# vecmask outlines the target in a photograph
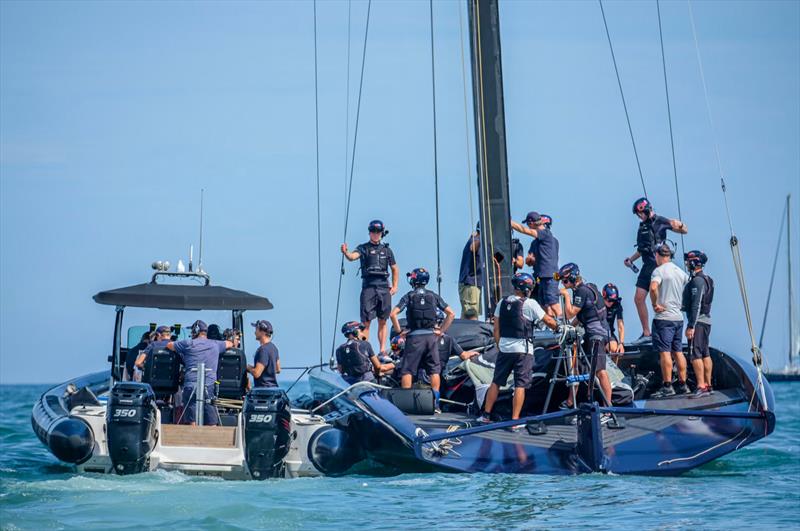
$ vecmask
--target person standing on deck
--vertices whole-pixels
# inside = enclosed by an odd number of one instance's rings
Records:
[[[165,348],[176,352],[181,358],[184,364],[186,377],[184,383],[182,394],[182,402],[185,408],[182,417],[182,423],[196,425],[196,396],[197,373],[200,363],[205,363],[205,395],[206,401],[204,405],[204,425],[219,425],[219,418],[217,410],[210,402],[215,396],[215,385],[219,356],[234,344],[229,341],[210,340],[207,336],[208,326],[203,320],[196,320],[191,327],[191,339],[170,342],[166,344]]]
[[[273,328],[270,322],[266,320],[260,320],[252,324],[255,329],[255,337],[260,345],[256,351],[254,359],[254,365],[247,365],[247,372],[253,376],[254,383],[254,387],[278,387],[277,378],[277,374],[281,372],[279,353],[278,349],[272,341],[273,332]]]
[[[586,282],[582,277],[578,265],[574,263],[569,263],[562,266],[557,273],[564,287],[560,291],[565,300],[564,316],[568,320],[576,318],[586,331],[582,348],[594,367],[594,373],[590,378],[597,378],[608,406],[611,406],[612,389],[607,370],[607,361],[606,350],[609,333],[606,315],[606,308],[602,295],[595,284]],[[565,402],[566,407],[573,407],[571,393]],[[568,289],[572,289],[572,299],[568,295]],[[588,399],[593,400],[594,396]]]
[[[461,318],[466,320],[468,314],[480,314],[482,310],[481,292],[483,285],[483,257],[480,251],[481,238],[480,229],[480,223],[478,223],[475,230],[471,235],[462,252],[459,277],[459,296],[461,307]]]
[[[407,274],[412,290],[405,294],[391,311],[390,316],[395,332],[406,334],[406,339],[400,373],[401,377],[401,387],[405,389],[411,388],[413,380],[421,366],[430,379],[431,387],[434,393],[437,412],[439,407],[440,374],[438,344],[437,340],[449,327],[456,315],[448,304],[436,293],[425,288],[431,277],[425,268],[418,268]],[[406,317],[408,332],[402,331],[397,315],[406,308]],[[443,311],[446,316],[441,328],[436,328],[436,308]]]
[[[612,358],[616,363],[620,357],[614,355],[624,353],[624,348],[625,330],[623,316],[622,299],[619,295],[619,291],[616,285],[612,283],[607,283],[602,290],[602,294],[606,309],[606,314],[609,333],[609,339],[607,351],[612,354]]]
[[[655,314],[653,321],[653,348],[659,352],[663,381],[662,388],[651,396],[651,398],[663,398],[679,394],[689,394],[689,389],[686,383],[687,377],[687,364],[682,348],[683,316],[681,312],[683,291],[689,280],[688,275],[671,261],[675,250],[665,241],[656,248],[656,260],[657,266],[653,272],[650,287],[650,296]],[[678,383],[677,390],[672,386],[673,368],[673,358],[677,364],[678,372]]]
[[[495,366],[492,382],[487,392],[479,422],[490,422],[491,413],[499,394],[500,387],[505,386],[509,376],[513,371],[514,379],[514,392],[512,402],[512,420],[519,419],[525,399],[526,390],[532,382],[532,373],[534,361],[533,328],[542,322],[553,330],[557,330],[557,323],[553,318],[546,314],[539,304],[529,296],[534,286],[534,278],[528,273],[516,273],[512,279],[514,294],[506,297],[498,303],[495,311],[494,330],[494,339],[499,348],[499,352]],[[519,431],[524,425],[512,426],[511,431]]]
[[[537,301],[551,317],[559,317],[562,311],[559,301],[558,281],[553,276],[558,271],[559,249],[559,243],[549,228],[552,224],[552,218],[540,215],[537,211],[530,211],[523,222],[526,227],[512,220],[511,227],[518,232],[531,236],[535,239],[531,244],[526,262],[533,267],[533,274],[537,283]]]
[[[713,364],[710,356],[709,343],[711,328],[711,309],[714,293],[714,280],[704,273],[704,269],[708,257],[701,251],[693,250],[684,255],[685,264],[691,276],[691,280],[687,283],[683,293],[683,306],[687,316],[687,326],[685,334],[689,344],[689,355],[697,383],[696,393],[690,398],[698,398],[711,394],[711,383]]]
[[[656,215],[650,202],[646,197],[641,197],[634,202],[632,211],[640,219],[640,223],[637,234],[636,252],[623,260],[626,267],[633,268],[633,263],[641,257],[642,261],[642,267],[637,279],[635,296],[634,300],[642,327],[642,334],[636,342],[641,342],[649,340],[651,335],[646,299],[650,286],[652,273],[657,266],[656,261],[656,248],[666,240],[666,231],[670,230],[679,234],[688,234],[688,227],[680,220],[667,218],[663,216]]]
[[[382,221],[374,220],[368,224],[369,240],[358,246],[355,251],[349,251],[347,243],[341,244],[341,252],[348,261],[360,260],[360,268],[362,280],[362,288],[360,298],[360,315],[364,328],[365,337],[369,340],[370,324],[373,319],[378,318],[378,333],[379,351],[383,355],[388,335],[387,321],[391,308],[391,298],[398,290],[399,272],[394,255],[388,244],[382,242],[382,238],[388,233]],[[388,280],[391,269],[391,288]]]

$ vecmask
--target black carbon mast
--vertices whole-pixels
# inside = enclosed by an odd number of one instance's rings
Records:
[[[511,292],[510,282],[513,271],[512,259],[509,193],[504,109],[498,0],[467,0],[468,7],[475,124],[476,154],[482,241],[481,250],[486,265],[485,272],[484,306],[487,318],[491,315],[497,302],[502,296]]]

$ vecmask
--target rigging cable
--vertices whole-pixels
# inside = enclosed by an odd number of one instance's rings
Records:
[[[371,6],[372,0],[368,0],[362,55],[360,77],[357,101],[356,114],[354,126],[354,132],[353,145],[351,154],[344,223],[343,238],[346,241],[352,193],[352,189],[354,169],[354,163],[356,152],[361,105],[366,55],[369,29]],[[336,326],[338,322],[341,298],[342,282],[345,273],[344,264],[345,257],[342,255],[340,266],[340,273],[338,284],[333,336],[331,346],[331,364],[334,360],[335,348]]]
[[[347,47],[347,64],[346,87],[346,113],[345,148],[344,160],[345,164],[344,171],[344,187],[343,189],[345,202],[347,195],[349,140],[350,96],[351,60],[351,23],[352,19],[351,14],[352,0],[348,0],[348,14]]]
[[[666,100],[668,119],[670,137],[672,161],[676,196],[677,200],[678,216],[682,223],[684,220],[682,214],[676,161],[673,129],[667,72],[665,58],[662,24],[660,5],[660,0],[656,0],[661,54]],[[685,248],[684,235],[682,232],[680,235],[682,253],[685,254]]]
[[[739,241],[735,234],[732,223],[725,180],[720,157],[716,131],[707,88],[691,2],[691,0],[687,0],[687,4],[698,65],[703,88],[705,104],[709,123],[711,128],[721,186],[730,233],[730,246],[744,309],[746,321],[751,343],[752,360],[757,370],[757,386],[760,393],[762,408],[766,409],[768,405],[763,383],[762,364],[763,357],[759,347],[756,343],[752,323],[752,319],[747,291]]]
[[[433,20],[433,0],[429,0],[430,26],[430,44],[431,66],[432,94],[433,126],[434,179],[435,183],[435,205],[436,239],[437,275],[438,294],[441,296],[442,273],[441,267],[440,244],[440,226],[439,203],[438,153],[437,136],[436,92],[435,73],[434,39]]]
[[[469,203],[469,210],[470,232],[472,235],[475,226],[475,222],[472,187],[473,186],[471,170],[471,164],[469,142],[469,127],[467,95],[467,88],[465,58],[463,28],[464,24],[463,15],[463,2],[458,2],[459,12],[459,28],[462,76],[463,94],[464,119],[465,127],[464,131],[465,135],[465,149],[467,172],[467,184]],[[477,253],[471,253],[473,260],[473,270],[477,275]],[[471,244],[475,241],[471,239]]]
[[[779,254],[782,241],[784,225],[786,220],[786,210],[788,205],[785,205],[781,218],[781,223],[779,231],[779,236],[776,249],[771,274],[763,321],[758,343],[758,349],[762,348],[768,314],[774,282]]]
[[[635,157],[639,175],[645,197],[648,196],[641,166],[632,128],[626,101],[615,55],[605,14],[602,0],[598,0],[601,12],[605,30],[617,80],[620,94],[626,118],[629,133]]]
[[[317,0],[313,0],[313,7],[314,31],[314,77],[315,99],[315,138],[316,160],[316,197],[317,219],[317,257],[318,265],[317,269],[318,277],[318,308],[319,330],[319,346],[320,364],[323,364],[323,337],[322,294],[322,275],[321,242],[320,179],[319,148],[319,111],[318,88],[318,55],[317,32]]]

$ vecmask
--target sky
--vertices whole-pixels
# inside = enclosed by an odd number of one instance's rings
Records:
[[[108,367],[115,311],[91,301],[95,292],[149,281],[152,260],[187,261],[190,245],[199,246],[199,189],[205,189],[204,264],[214,283],[270,297],[275,309],[246,315],[245,320],[270,319],[284,366],[303,366],[328,357],[342,322],[358,318],[358,264],[346,264],[338,323],[335,318],[348,169],[353,155],[353,190],[346,240],[352,247],[367,240],[367,223],[377,217],[384,221],[402,273],[420,266],[436,270],[433,126],[428,2],[378,0],[372,4],[356,150],[351,155],[367,3],[363,1],[318,1],[320,210],[316,198],[313,2],[20,2],[0,1],[0,383],[58,382]],[[689,228],[685,246],[708,252],[708,273],[716,279],[712,345],[749,359],[749,338],[728,244],[729,234],[713,148],[717,141],[758,335],[785,196],[793,193],[795,270],[800,230],[800,2],[693,2],[693,7],[714,124],[708,121],[686,2],[662,2],[661,7],[682,216]],[[633,305],[634,275],[621,263],[633,250],[637,223],[630,206],[642,191],[597,2],[508,1],[499,4],[512,215],[521,220],[529,209],[551,214],[561,246],[561,262],[577,261],[588,281],[620,285],[630,339],[641,333]],[[461,251],[477,216],[471,96],[465,113],[463,63],[466,11],[460,2],[438,1],[433,4],[443,297],[458,311],[457,280]],[[604,3],[648,193],[659,215],[678,217],[655,3],[649,0]],[[771,367],[783,366],[788,349],[786,258],[780,261],[764,349]],[[225,315],[129,310],[124,324],[221,322]],[[317,214],[321,216],[321,271],[317,266]],[[251,329],[246,331],[248,352],[254,352]],[[317,286],[318,270],[323,275],[321,304]]]

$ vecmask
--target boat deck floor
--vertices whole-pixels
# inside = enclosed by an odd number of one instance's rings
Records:
[[[565,424],[561,421],[547,423],[547,432],[540,435],[531,435],[525,430],[516,433],[501,429],[475,434],[474,437],[489,439],[502,442],[530,444],[538,447],[569,450],[577,443],[577,428],[573,425]],[[706,410],[744,401],[746,398],[739,389],[717,390],[711,395],[697,399],[690,399],[686,396],[678,396],[655,400],[646,400],[643,407],[655,409],[673,409]],[[612,446],[665,428],[686,418],[675,416],[652,416],[644,417],[630,416],[625,419],[625,429],[613,429],[603,426],[603,440],[606,446]],[[459,429],[477,426],[474,417],[461,413],[452,413],[448,412],[433,416],[408,415],[408,419],[427,432],[451,429]]]
[[[226,448],[231,448],[236,446],[235,439],[236,427],[220,426],[199,426],[168,424],[161,425],[161,445],[166,446],[195,447]]]

